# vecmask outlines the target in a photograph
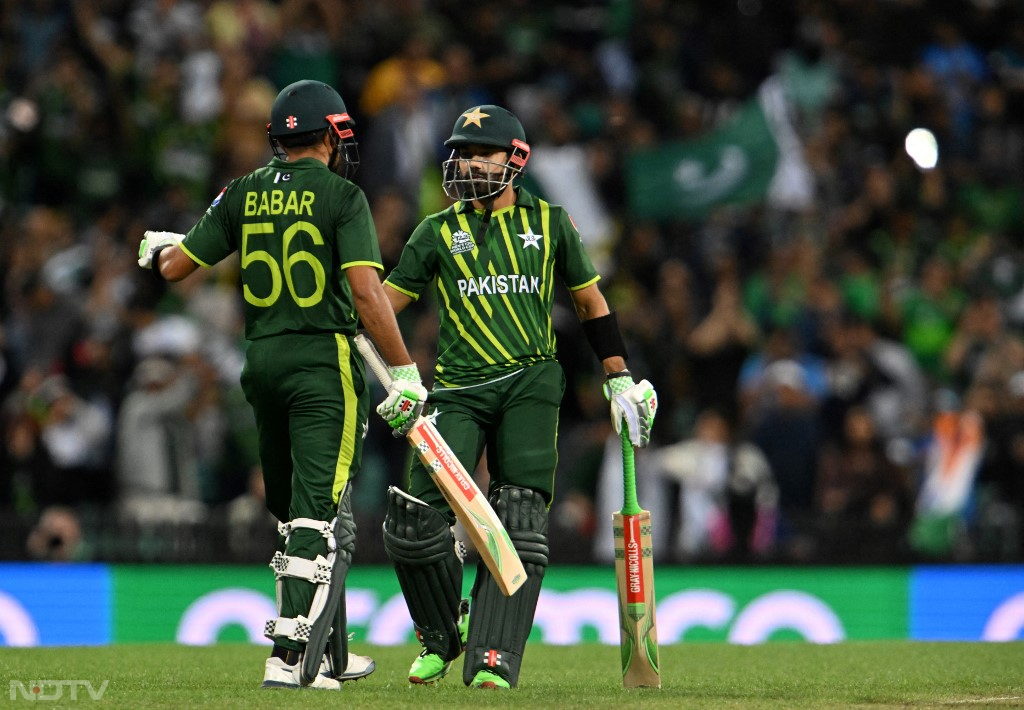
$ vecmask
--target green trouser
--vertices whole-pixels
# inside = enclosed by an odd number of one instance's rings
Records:
[[[361,463],[363,439],[369,412],[369,395],[362,358],[353,346],[351,337],[328,333],[316,334],[287,334],[250,341],[240,382],[255,415],[268,509],[283,523],[300,517],[329,522],[335,518],[340,494],[347,482],[358,472]],[[303,579],[284,577],[280,616],[290,618],[308,614],[316,586]],[[285,554],[309,559],[328,554],[327,541],[314,530],[295,529],[283,547]],[[303,644],[282,638],[276,641],[281,646],[302,651]]]
[[[436,388],[429,396],[430,411],[438,430],[467,469],[472,473],[486,445],[491,490],[502,485],[512,485],[539,491],[550,504],[557,461],[557,435],[559,408],[565,386],[564,371],[556,361],[545,361],[523,369],[516,374],[478,385],[461,388]],[[450,524],[454,523],[454,515],[424,466],[414,457],[409,470],[408,492],[446,515]]]

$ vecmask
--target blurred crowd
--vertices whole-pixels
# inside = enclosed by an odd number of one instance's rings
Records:
[[[244,348],[234,259],[173,287],[136,267],[136,250],[144,229],[186,232],[225,183],[271,158],[264,129],[274,95],[292,80],[317,78],[338,87],[355,120],[363,164],[355,179],[368,195],[388,268],[420,217],[447,205],[440,187],[441,144],[461,110],[480,103],[505,104],[522,119],[532,148],[529,187],[568,207],[596,264],[630,350],[630,369],[655,383],[661,402],[652,446],[637,455],[641,503],[656,511],[658,555],[675,561],[894,562],[923,559],[1021,561],[1024,552],[1024,6],[1012,0],[506,0],[0,0],[0,506],[3,525],[30,532],[0,554],[48,559],[161,558],[128,545],[159,545],[158,526],[228,529],[207,545],[245,547],[247,525],[271,530],[262,506],[253,421],[238,385]],[[643,219],[631,210],[626,162],[635,151],[657,149],[711,133],[770,80],[781,87],[811,199],[766,199],[717,207],[701,218]],[[618,452],[600,390],[600,373],[564,293],[554,314],[569,384],[561,420],[561,461],[552,517],[553,548],[580,562],[609,559],[611,512],[621,506]],[[407,448],[371,422],[365,465],[355,488],[355,507],[367,520],[382,514],[385,486],[399,479]],[[425,375],[432,365],[435,324],[426,302],[399,320]],[[939,162],[923,168],[908,156],[904,139],[916,127],[935,135]]]

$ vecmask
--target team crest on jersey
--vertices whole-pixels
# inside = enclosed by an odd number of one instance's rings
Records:
[[[470,234],[462,229],[452,234],[452,238],[451,253],[454,255],[471,251],[476,247]]]
[[[543,238],[543,234],[536,234],[532,232],[532,228],[528,226],[526,233],[518,233],[519,238],[523,239],[523,248],[532,247],[539,251],[540,251],[539,241]]]

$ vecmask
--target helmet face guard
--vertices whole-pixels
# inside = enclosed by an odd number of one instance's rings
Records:
[[[329,123],[329,130],[334,147],[328,166],[333,172],[347,179],[352,178],[358,169],[360,162],[358,143],[355,138],[354,130],[350,127],[353,123],[348,113],[326,115],[325,120]]]
[[[504,192],[514,179],[522,173],[529,158],[530,149],[528,144],[518,139],[512,139],[510,147],[494,146],[494,153],[504,150],[507,156],[506,162],[502,163],[469,157],[460,157],[460,146],[454,146],[450,157],[442,163],[442,186],[447,196],[452,200],[479,201],[491,200]]]

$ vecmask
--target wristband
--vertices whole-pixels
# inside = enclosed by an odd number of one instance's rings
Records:
[[[606,375],[606,380],[611,380],[617,378],[627,377],[631,377],[631,373],[628,369],[620,371],[611,373]]]
[[[611,312],[605,315],[583,321],[582,328],[598,360],[603,361],[608,358],[618,356],[627,359],[627,352],[618,327],[615,313]]]
[[[150,265],[152,270],[157,277],[162,280],[165,280],[159,268],[159,257],[161,252],[166,249],[170,248],[173,244],[165,244],[154,249]]]

